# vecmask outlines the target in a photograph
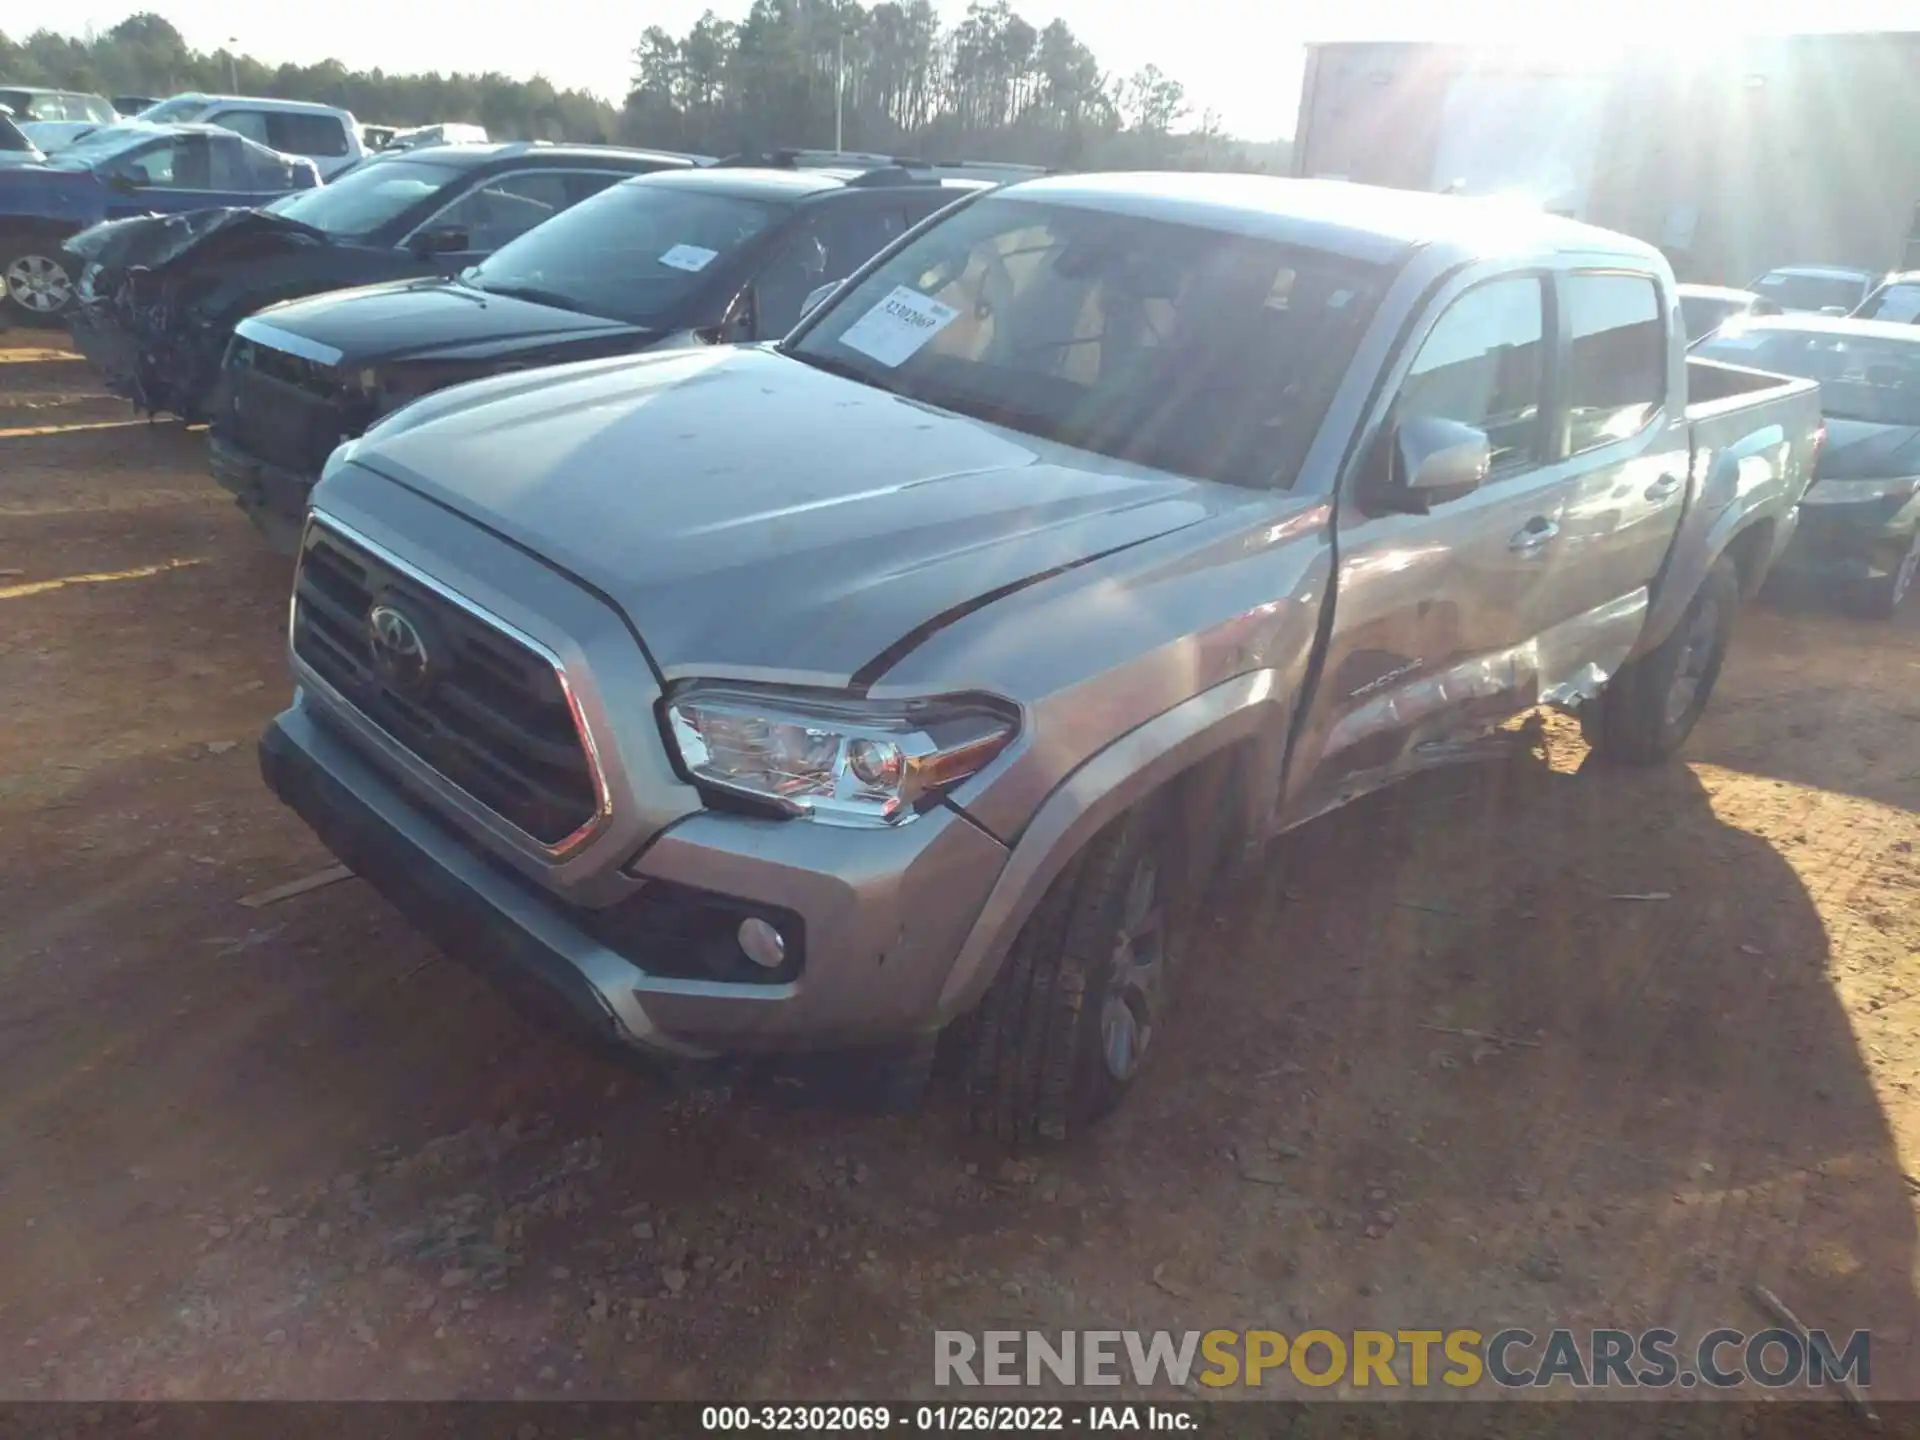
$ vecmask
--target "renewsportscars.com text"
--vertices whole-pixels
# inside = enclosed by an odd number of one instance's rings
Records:
[[[1727,1389],[1749,1383],[1771,1389],[1848,1381],[1863,1389],[1871,1385],[1871,1333],[1858,1329],[1837,1346],[1824,1331],[1714,1329],[1686,1342],[1673,1330],[1556,1329],[1537,1334],[1521,1327],[1486,1333],[1473,1329],[1307,1330],[1289,1334],[1269,1330],[1153,1331],[935,1331],[934,1376],[936,1386],[1156,1386],[1255,1387],[1288,1379],[1313,1388],[1347,1383],[1357,1388],[1468,1388],[1487,1383],[1503,1388]]]

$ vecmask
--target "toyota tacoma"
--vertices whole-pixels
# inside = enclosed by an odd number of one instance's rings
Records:
[[[445,946],[616,1046],[673,1058],[873,1048],[911,1082],[953,1029],[974,1121],[1014,1145],[1069,1135],[1111,1108],[1141,1074],[1178,972],[1176,908],[1204,876],[1354,796],[1466,753],[1486,731],[1540,704],[1575,708],[1601,756],[1653,763],[1677,750],[1707,703],[1737,612],[1789,538],[1822,431],[1815,384],[1688,358],[1672,273],[1657,249],[1615,234],[1469,200],[1245,175],[1121,175],[1028,180],[969,198],[867,262],[780,342],[595,360],[457,385],[399,408],[332,454],[304,525],[289,629],[296,695],[261,740],[265,778],[350,866]]]

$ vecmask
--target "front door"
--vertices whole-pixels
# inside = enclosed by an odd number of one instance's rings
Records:
[[[1436,296],[1391,376],[1380,424],[1342,482],[1336,510],[1337,564],[1333,634],[1290,768],[1278,820],[1288,826],[1452,753],[1462,741],[1535,703],[1533,640],[1550,621],[1553,605],[1548,579],[1568,494],[1566,471],[1550,463],[1550,386],[1556,329],[1546,274],[1501,272],[1479,267],[1457,277]],[[1489,435],[1494,468],[1477,490],[1436,501],[1426,514],[1383,513],[1367,502],[1369,468],[1389,464],[1394,426],[1413,416],[1435,416],[1474,426]]]
[[[156,213],[169,214],[209,208],[252,205],[258,201],[239,138],[219,134],[191,133],[162,138],[117,158],[103,178],[109,184],[105,212],[109,220]]]

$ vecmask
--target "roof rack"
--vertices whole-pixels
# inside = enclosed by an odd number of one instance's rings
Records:
[[[1057,173],[1045,167],[992,161],[929,159],[921,157],[785,147],[766,151],[744,151],[713,161],[711,167],[746,167],[788,169],[854,169],[864,172],[846,183],[852,185],[875,186],[903,184],[935,184],[952,173],[966,179],[966,172],[974,172],[975,178],[1022,178]]]

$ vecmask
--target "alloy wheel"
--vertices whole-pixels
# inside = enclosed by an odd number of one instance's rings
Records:
[[[1167,961],[1166,917],[1161,898],[1157,867],[1150,857],[1138,859],[1128,885],[1110,959],[1101,1018],[1101,1056],[1111,1078],[1126,1083],[1136,1074],[1150,1044],[1161,1004]]]
[[[1718,641],[1719,607],[1717,600],[1703,596],[1688,619],[1681,657],[1667,695],[1666,720],[1670,725],[1680,723],[1694,704],[1713,661]]]
[[[72,285],[65,269],[56,259],[40,254],[26,254],[16,258],[7,267],[4,278],[6,294],[20,308],[36,315],[51,316],[64,308],[72,298]]]

